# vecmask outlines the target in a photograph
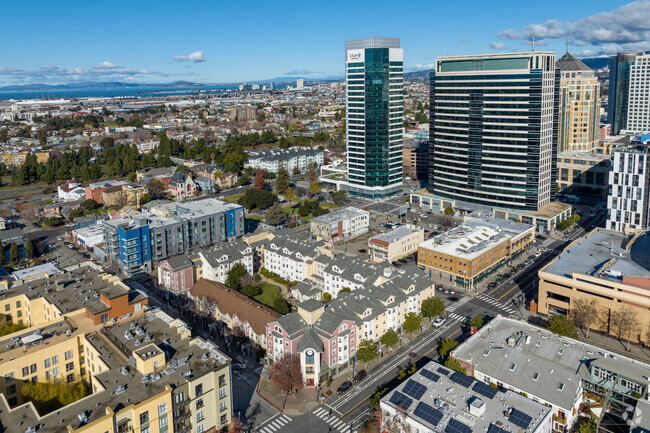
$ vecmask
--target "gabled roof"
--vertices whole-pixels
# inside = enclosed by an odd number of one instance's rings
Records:
[[[173,271],[175,272],[180,271],[192,267],[193,264],[187,256],[183,254],[180,255],[172,256],[167,259],[166,260]]]
[[[592,71],[592,69],[590,68],[581,61],[568,52],[566,52],[561,58],[557,60],[555,64],[557,68],[563,71]]]

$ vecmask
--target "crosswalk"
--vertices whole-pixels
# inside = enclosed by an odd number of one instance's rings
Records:
[[[452,312],[456,310],[463,305],[471,300],[471,298],[469,297],[463,297],[463,298],[446,308],[446,311],[451,312]]]
[[[283,413],[279,413],[279,416],[272,418],[264,423],[262,427],[257,428],[256,431],[260,433],[272,433],[284,427],[293,420],[288,416]]]
[[[338,431],[342,433],[350,433],[351,430],[348,424],[339,418],[335,416],[330,416],[328,410],[322,407],[319,407],[313,411],[315,415]]]
[[[510,314],[515,314],[515,310],[512,308],[501,303],[497,300],[487,295],[482,294],[478,296],[477,297],[477,298],[498,308]]]
[[[456,313],[451,312],[451,313],[448,314],[448,317],[454,320],[456,320],[460,322],[461,323],[465,323],[471,320],[467,317],[462,316]]]

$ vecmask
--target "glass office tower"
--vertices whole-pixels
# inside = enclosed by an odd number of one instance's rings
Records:
[[[642,55],[642,52],[633,52],[631,53],[621,53],[610,58],[610,70],[607,115],[608,113],[607,121],[611,126],[611,136],[619,135],[620,131],[627,128],[628,117],[631,67],[635,63],[637,55]]]
[[[491,206],[495,206],[518,210],[537,210],[550,203],[555,194],[557,125],[559,74],[556,70],[554,52],[526,52],[518,53],[441,57],[436,59],[435,69],[430,75],[430,148],[429,191],[439,197]]]
[[[348,181],[342,186],[351,194],[375,199],[395,194],[402,190],[402,158],[403,136],[403,51],[398,38],[370,37],[366,38],[346,40],[346,123],[347,165]]]

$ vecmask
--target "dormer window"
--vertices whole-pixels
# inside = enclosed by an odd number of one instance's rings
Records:
[[[516,364],[514,363],[512,363],[509,369],[510,371],[514,371],[516,367]]]
[[[347,324],[342,324],[339,329],[339,332],[343,332],[344,331],[348,328]]]
[[[557,387],[558,391],[563,391],[563,390],[565,386],[565,384],[563,383],[559,383],[558,388]]]
[[[356,280],[363,281],[363,279],[361,275],[359,274],[355,274],[354,277]]]
[[[302,254],[298,253],[297,252],[296,257],[299,259],[303,259],[303,258]]]
[[[279,332],[277,333],[281,333],[281,331],[280,327],[276,325],[275,327],[274,325],[274,331]]]
[[[539,379],[539,373],[537,372],[536,371],[533,375],[533,380],[536,381]]]
[[[337,266],[335,266],[332,268],[334,272],[341,273],[340,267],[339,269]]]

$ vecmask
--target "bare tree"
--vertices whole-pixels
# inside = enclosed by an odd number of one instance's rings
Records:
[[[299,354],[295,354],[285,353],[285,355],[274,363],[271,370],[271,382],[276,385],[284,392],[285,396],[293,391],[297,391],[303,388],[303,380]]]
[[[242,433],[244,430],[244,426],[239,417],[233,417],[231,422],[229,426],[228,427],[228,433]]]
[[[383,421],[383,425],[381,431],[388,433],[410,433],[411,431],[410,425],[406,421],[405,414],[402,415],[398,414],[394,416],[390,416],[389,417],[387,413]],[[400,407],[398,407],[399,412],[404,410]]]
[[[625,329],[625,316],[622,309],[618,309],[610,312],[609,322],[609,326],[610,332],[613,332],[619,340],[621,339]]]
[[[21,213],[22,218],[26,220],[29,224],[29,228],[31,231],[32,225],[40,220],[40,213],[39,206],[35,203],[28,203],[23,206]]]
[[[584,299],[577,299],[572,301],[573,305],[570,311],[570,317],[581,329],[586,328],[586,338],[589,338],[589,332],[592,325],[596,322],[598,315],[598,309],[596,300],[588,301]]]
[[[640,328],[639,323],[638,312],[634,311],[631,307],[627,306],[622,310],[623,317],[622,320],[623,329],[623,333],[627,341],[627,351],[630,351],[630,341],[632,336],[638,332]]]

